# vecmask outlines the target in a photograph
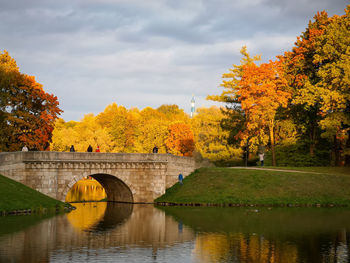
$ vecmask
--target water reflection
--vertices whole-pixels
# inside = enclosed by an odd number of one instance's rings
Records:
[[[107,202],[102,202],[98,203],[92,202],[87,203],[74,203],[74,205],[77,209],[68,214],[67,217],[68,221],[78,230],[95,232],[93,231],[107,231],[114,228],[119,225],[125,222],[130,216],[132,212],[133,208],[133,204],[127,204]]]
[[[78,230],[85,230],[89,229],[99,223],[103,218],[104,217],[107,206],[107,202],[102,202],[98,205],[94,204],[96,203],[88,202],[90,203],[74,203],[74,205],[77,209],[70,212],[67,216],[68,221]]]
[[[267,209],[253,210],[245,208],[212,208],[164,207],[166,213],[192,227],[196,232],[195,247],[194,252],[197,262],[257,262],[261,263],[270,262],[349,262],[350,210],[338,209]]]
[[[168,207],[157,208],[150,205],[138,205],[99,202],[95,203],[75,204],[78,208],[70,214],[47,218],[35,224],[36,220],[24,230],[17,228],[11,233],[0,231],[0,262],[161,262],[260,262],[349,262],[350,219],[350,210],[342,209],[261,209],[257,211],[245,208],[214,208]],[[10,217],[0,218],[1,228],[12,226]],[[16,217],[16,225],[29,221],[31,217]]]
[[[265,236],[253,235],[245,235],[242,233],[236,233],[227,235],[219,234],[202,234],[197,236],[195,249],[198,261],[199,262],[257,262],[261,263],[270,262],[300,262],[298,258],[298,251],[296,246],[287,242],[286,243],[282,242],[268,240],[263,237]]]
[[[83,261],[98,262],[130,262],[125,259],[125,255],[135,258],[134,262],[147,261],[151,260],[157,262],[159,256],[168,248],[181,246],[194,240],[194,233],[190,228],[183,226],[182,230],[178,232],[178,222],[171,217],[166,216],[164,212],[150,205],[140,205],[94,202],[82,204],[74,204],[78,208],[67,215],[58,216],[43,221],[22,231],[0,236],[0,262],[79,262]],[[168,252],[173,253],[171,248]]]

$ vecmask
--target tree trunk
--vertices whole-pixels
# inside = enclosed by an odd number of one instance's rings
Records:
[[[350,129],[347,131],[348,135],[347,141],[346,144],[346,148],[345,146],[346,150],[348,150],[349,152],[350,148]],[[345,166],[350,166],[350,153],[346,153],[348,154],[345,154]]]
[[[341,166],[341,159],[340,148],[341,148],[339,140],[336,137],[336,135],[334,135],[334,158],[335,158],[334,162],[335,166]]]
[[[316,129],[314,125],[311,126],[310,135],[310,156],[314,156],[315,152],[316,144]]]
[[[245,164],[246,168],[248,166],[249,154],[249,138],[247,138],[245,149]]]
[[[274,121],[273,119],[270,123],[269,127],[270,139],[271,148],[272,158],[272,166],[276,166],[276,161],[275,150],[274,133]]]

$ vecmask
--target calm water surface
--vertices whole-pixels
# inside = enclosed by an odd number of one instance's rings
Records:
[[[155,207],[151,205],[138,205],[107,203],[86,203],[84,204],[74,204],[78,208],[68,214],[51,217],[25,216],[0,217],[0,262],[166,262],[307,262],[350,262],[349,251],[350,210],[334,208],[330,209],[302,208],[241,208]]]

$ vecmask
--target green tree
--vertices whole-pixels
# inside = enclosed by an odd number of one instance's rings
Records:
[[[344,16],[336,16],[329,18],[326,12],[317,13],[313,21],[311,21],[303,34],[298,38],[294,48],[291,52],[286,52],[282,60],[286,66],[287,77],[290,84],[294,89],[293,100],[290,106],[291,115],[296,123],[301,127],[304,126],[302,130],[309,139],[310,156],[314,155],[316,147],[320,140],[321,136],[333,141],[333,148],[335,163],[341,165],[341,157],[340,152],[344,144],[349,125],[349,31],[349,5]]]
[[[285,65],[286,75],[290,85],[293,89],[293,99],[290,105],[291,110],[294,114],[292,116],[297,124],[304,127],[305,137],[308,138],[309,147],[311,156],[314,155],[320,133],[319,122],[321,120],[320,109],[322,102],[320,99],[320,94],[316,86],[319,80],[317,73],[321,65],[319,62],[314,61],[316,43],[319,36],[323,34],[325,28],[329,23],[328,13],[322,12],[314,16],[314,21],[310,21],[308,26],[301,36],[298,37],[294,47],[291,52],[285,52],[284,57],[280,57]]]
[[[341,16],[335,16],[330,19],[330,22],[324,30],[323,34],[318,37],[315,47],[314,63],[318,63],[320,66],[317,75],[319,79],[316,85],[322,100],[322,104],[320,108],[321,114],[323,118],[320,122],[320,126],[325,131],[320,135],[327,138],[333,139],[334,143],[334,158],[336,164],[341,165],[342,161],[341,155],[338,149],[344,148],[346,139],[348,140],[347,146],[350,146],[350,36],[350,5],[348,5],[345,15]],[[345,149],[346,160],[346,165],[350,165],[350,148]]]

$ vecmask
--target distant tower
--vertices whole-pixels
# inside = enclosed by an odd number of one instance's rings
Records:
[[[192,118],[194,116],[195,110],[195,103],[194,94],[191,100],[191,112],[190,117]]]

